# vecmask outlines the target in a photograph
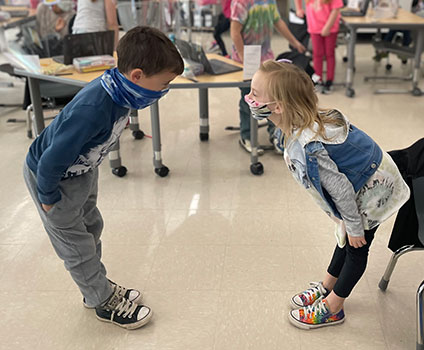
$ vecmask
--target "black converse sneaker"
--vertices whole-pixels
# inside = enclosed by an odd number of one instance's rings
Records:
[[[119,295],[124,297],[130,301],[136,303],[136,304],[140,304],[142,300],[142,296],[141,292],[135,289],[128,289],[122,286],[121,286],[110,280],[109,281],[113,290],[119,294]],[[83,306],[89,309],[94,309],[95,307],[88,306],[85,302],[85,298],[83,298]]]
[[[121,296],[116,290],[109,299],[108,299],[104,305],[96,307],[96,316],[100,321],[112,323],[129,330],[140,328],[149,322],[153,313],[151,309],[144,305],[139,305]]]

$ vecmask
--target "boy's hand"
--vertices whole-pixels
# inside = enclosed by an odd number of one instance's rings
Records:
[[[303,9],[298,9],[300,10],[296,10],[296,16],[300,18],[302,18],[306,15],[305,14]]]
[[[359,248],[362,247],[367,244],[366,239],[365,241],[365,236],[358,237],[354,237],[349,235],[346,236],[348,236],[349,244],[355,248]]]
[[[53,206],[54,205],[41,204],[44,211],[47,212],[51,210]]]

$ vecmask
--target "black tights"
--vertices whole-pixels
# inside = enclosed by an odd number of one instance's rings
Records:
[[[343,298],[347,298],[365,271],[367,263],[369,248],[372,242],[378,226],[370,230],[365,230],[365,237],[367,244],[359,248],[355,248],[350,245],[347,238],[346,245],[342,248],[336,246],[329,266],[327,272],[334,277],[338,278],[333,290],[336,295]]]

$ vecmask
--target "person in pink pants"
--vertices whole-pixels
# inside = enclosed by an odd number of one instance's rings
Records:
[[[312,54],[315,73],[321,77],[320,83],[323,93],[330,93],[333,85],[335,69],[335,51],[337,36],[339,30],[340,16],[340,10],[343,6],[342,0],[306,0],[306,13],[308,33],[310,34],[312,45]],[[302,0],[295,0],[296,10],[296,15],[302,19],[305,15],[302,5]],[[323,62],[324,56],[326,59],[326,79],[325,84],[323,78]]]

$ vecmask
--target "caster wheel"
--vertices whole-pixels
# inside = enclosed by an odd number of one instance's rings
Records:
[[[207,133],[200,133],[199,136],[201,141],[208,141],[209,137],[209,134]]]
[[[403,65],[407,64],[407,60],[405,59],[404,59],[401,61]]]
[[[346,96],[351,98],[354,97],[355,93],[354,89],[350,88],[347,88],[346,92]]]
[[[264,171],[264,170],[263,166],[261,162],[258,162],[250,165],[250,170],[253,175],[262,175]]]
[[[387,71],[390,71],[392,69],[392,65],[390,64],[386,64],[385,68],[386,68]]]
[[[419,88],[415,87],[414,88],[412,91],[413,96],[417,96],[417,97],[422,95],[422,92]]]
[[[113,168],[112,171],[113,174],[119,177],[121,177],[125,176],[127,172],[127,168],[125,166],[121,166],[117,168]]]
[[[169,172],[169,168],[165,166],[160,167],[162,168],[155,168],[155,173],[161,177],[163,177],[167,176]]]
[[[27,136],[30,140],[31,139],[33,138],[33,134],[31,130],[27,131]]]
[[[139,130],[135,131],[133,131],[132,134],[134,138],[138,140],[143,139],[145,135],[143,131]]]
[[[342,61],[343,59],[343,62],[347,63],[345,62],[348,62],[348,57],[344,56],[346,57],[343,57]]]

